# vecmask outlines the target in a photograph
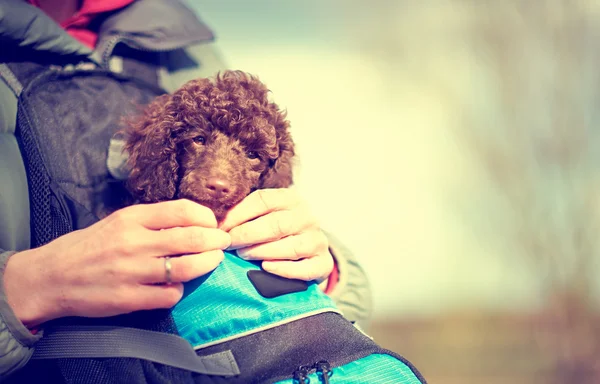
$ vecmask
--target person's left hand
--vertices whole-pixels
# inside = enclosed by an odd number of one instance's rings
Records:
[[[231,237],[231,246],[226,250],[236,250],[239,257],[246,260],[262,260],[262,267],[265,271],[288,278],[292,278],[307,281],[314,280],[320,283],[327,279],[334,266],[333,258],[329,251],[329,244],[316,219],[310,213],[306,205],[292,189],[264,189],[253,192],[229,211],[219,228],[229,233]]]

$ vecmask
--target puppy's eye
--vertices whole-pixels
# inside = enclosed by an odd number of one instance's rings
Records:
[[[255,159],[259,157],[258,153],[255,151],[248,151],[247,153],[247,157],[251,159]]]
[[[201,136],[197,136],[192,139],[195,143],[202,144],[206,143],[205,142],[205,137]]]

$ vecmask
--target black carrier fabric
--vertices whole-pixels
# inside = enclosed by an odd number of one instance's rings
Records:
[[[32,247],[38,247],[74,230],[87,227],[106,214],[107,196],[116,196],[112,186],[120,184],[111,179],[106,164],[110,138],[119,129],[123,118],[164,92],[155,86],[99,69],[83,70],[50,69],[31,63],[8,64],[23,86],[19,99],[16,135],[24,157],[28,178],[31,208]],[[202,349],[196,353],[203,356],[229,350],[234,352],[241,374],[232,378],[199,374],[146,360],[129,358],[78,358],[43,360],[30,360],[26,366],[8,379],[7,383],[126,384],[209,383],[268,383],[290,378],[299,366],[315,363],[315,356],[326,360],[333,366],[340,366],[373,353],[390,354],[403,361],[424,384],[425,381],[414,367],[399,356],[382,349],[339,314],[330,312],[316,315]],[[95,319],[69,318],[54,321],[44,326],[47,332],[55,325],[110,325],[179,334],[169,310],[154,310],[119,316]]]
[[[6,64],[23,87],[18,102],[16,136],[20,146],[27,173],[30,203],[31,247],[38,247],[74,230],[87,227],[107,213],[107,206],[113,205],[115,200],[126,199],[120,183],[110,176],[106,163],[110,139],[121,126],[122,118],[136,112],[164,91],[154,85],[99,69],[66,69],[59,67],[52,68],[34,63]],[[60,382],[70,383],[115,382],[123,370],[108,371],[115,377],[103,379],[97,361],[82,359],[46,362],[39,364],[33,361],[18,375],[10,380],[15,383]],[[103,324],[125,326],[170,333],[177,333],[168,310],[156,310],[102,319],[69,318],[56,321],[47,326],[69,324]],[[116,359],[117,368],[132,363],[124,359]],[[21,376],[26,373],[33,376],[25,378]]]
[[[47,69],[32,63],[9,64],[9,67],[24,86],[19,99],[16,134],[19,141],[27,169],[31,208],[32,247],[43,245],[68,232],[88,226],[105,213],[107,193],[113,185],[106,166],[107,153],[110,139],[121,124],[121,119],[163,92],[157,87],[101,70],[79,70]]]
[[[201,356],[229,350],[234,351],[241,374],[234,377],[224,377],[192,373],[184,370],[143,360],[120,358],[88,359],[60,359],[51,361],[37,360],[30,362],[26,369],[18,373],[11,383],[19,383],[120,384],[256,384],[273,383],[291,378],[298,367],[315,364],[315,355],[320,360],[327,361],[333,367],[341,366],[374,353],[387,354],[397,358],[409,367],[422,384],[427,382],[412,364],[397,354],[383,349],[367,337],[359,333],[353,325],[335,313],[323,313],[247,336],[206,348],[197,353]],[[349,381],[338,381],[334,375],[330,382],[335,384]]]

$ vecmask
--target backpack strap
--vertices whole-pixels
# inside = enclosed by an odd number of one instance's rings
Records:
[[[0,63],[0,78],[2,78],[15,94],[18,99],[23,89],[23,86],[9,67],[5,64]]]
[[[36,360],[45,359],[80,358],[136,358],[150,361],[202,374],[222,376],[235,376],[240,374],[240,370],[235,358],[230,350],[223,351],[205,356],[198,356],[190,344],[184,339],[176,335],[133,328],[106,326],[71,325],[73,326],[58,326],[46,331],[44,337],[37,342],[32,359]]]

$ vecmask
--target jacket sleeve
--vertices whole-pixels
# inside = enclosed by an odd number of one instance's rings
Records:
[[[16,316],[8,304],[4,288],[4,272],[7,261],[16,252],[4,251],[0,250],[0,382],[4,379],[24,366],[28,361],[32,355],[34,350],[33,345],[43,336],[41,331],[34,335],[28,330]]]
[[[213,42],[204,42],[170,52],[162,58],[162,66],[165,70],[160,75],[160,82],[162,87],[169,92],[174,92],[187,82],[193,79],[211,77],[228,68],[227,64],[216,44]]]
[[[346,319],[356,323],[363,331],[368,329],[372,313],[372,299],[371,288],[366,274],[355,256],[343,243],[330,233],[325,230],[325,233],[329,241],[330,251],[336,262],[338,270],[338,281],[329,295],[336,303]]]

